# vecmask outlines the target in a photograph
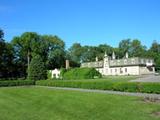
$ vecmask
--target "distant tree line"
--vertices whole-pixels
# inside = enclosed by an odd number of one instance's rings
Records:
[[[137,57],[152,58],[155,60],[156,66],[156,70],[160,70],[160,44],[156,40],[154,41],[149,49],[145,46],[141,44],[140,40],[136,39],[133,40],[129,39],[121,40],[118,47],[113,47],[109,45],[105,44],[101,44],[97,46],[86,46],[88,45],[83,46],[79,43],[75,43],[67,50],[65,49],[65,45],[64,41],[59,38],[58,36],[46,35],[42,35],[38,34],[35,32],[26,32],[19,36],[15,36],[10,42],[6,42],[4,39],[4,33],[2,29],[0,29],[0,79],[17,78],[24,78],[24,80],[27,76],[28,70],[31,70],[31,68],[29,69],[32,60],[34,60],[33,64],[37,63],[35,61],[38,57],[41,64],[43,61],[43,66],[45,66],[46,70],[57,68],[60,68],[65,66],[65,60],[69,58],[71,67],[79,67],[82,62],[96,61],[95,60],[96,56],[97,57],[101,60],[102,60],[105,52],[109,55],[111,55],[113,51],[115,52],[116,56],[116,58],[123,58],[126,52],[128,52],[130,58],[131,57]],[[34,70],[33,67],[32,70]]]
[[[138,57],[149,58],[153,58],[155,62],[156,71],[159,71],[160,69],[160,43],[158,43],[155,39],[153,42],[150,48],[148,50],[147,47],[141,44],[140,40],[136,39],[133,40],[129,39],[124,39],[119,42],[119,46],[117,47],[112,47],[109,45],[105,44],[101,44],[97,46],[81,46],[81,44],[79,43],[74,43],[68,50],[69,55],[71,59],[71,61],[75,62],[77,65],[78,67],[82,62],[86,62],[95,61],[95,59],[97,56],[99,60],[102,60],[105,52],[110,56],[111,56],[114,51],[115,54],[117,59],[125,58],[124,57],[127,51],[129,55],[129,57]]]

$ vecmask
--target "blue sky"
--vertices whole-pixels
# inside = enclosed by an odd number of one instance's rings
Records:
[[[73,43],[78,42],[84,45],[91,45],[108,44],[112,46],[116,47],[121,40],[129,38],[134,39],[139,39],[145,45],[149,48],[154,39],[160,42],[160,0],[0,0],[0,28],[4,29],[5,35],[5,39],[10,42],[14,36],[20,35],[24,32],[28,31],[32,31],[36,32],[40,34],[47,34],[58,35],[61,39],[65,41],[67,48],[71,46]]]

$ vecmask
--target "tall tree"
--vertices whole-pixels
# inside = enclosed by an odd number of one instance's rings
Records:
[[[74,43],[69,49],[69,55],[71,60],[79,64],[80,64],[81,60],[81,58],[83,51],[82,47],[80,43]]]
[[[5,78],[12,77],[14,76],[13,72],[14,70],[13,65],[14,53],[13,53],[14,51],[12,45],[10,43],[6,43],[4,39],[3,40],[4,34],[2,30],[0,30],[0,78]]]
[[[15,48],[16,54],[18,55],[17,58],[24,60],[23,62],[25,63],[27,60],[27,64],[28,68],[31,60],[32,54],[32,53],[36,48],[37,50],[37,45],[38,47],[37,43],[38,43],[40,38],[38,34],[34,32],[27,32],[23,33],[20,37],[14,37],[12,41],[13,44]]]
[[[66,55],[65,57],[65,44],[63,40],[62,40],[57,36],[47,35],[43,35],[42,38],[43,42],[45,42],[45,47],[43,47],[43,57],[45,53],[46,57],[47,61],[46,59],[47,67],[48,69],[52,69],[57,68],[64,67],[65,59]]]
[[[114,50],[113,49],[110,45],[105,44],[101,44],[97,47],[98,51],[98,52],[96,56],[101,60],[102,59],[103,59],[105,51],[108,55],[111,55]]]
[[[130,51],[130,53],[132,57],[145,57],[146,53],[146,46],[143,46],[140,41],[141,40],[135,39],[131,42]]]
[[[22,69],[23,67],[25,72],[27,68],[27,66],[29,67],[30,62],[34,56],[38,55],[41,56],[41,57],[45,63],[46,67],[49,69],[53,69],[57,67],[59,68],[63,65],[64,67],[65,55],[64,49],[65,45],[64,42],[58,37],[57,36],[47,35],[40,35],[34,32],[26,32],[21,35],[22,36],[14,37],[14,40],[13,38],[12,43],[16,52],[16,60],[22,65]]]
[[[131,41],[130,39],[125,39],[121,41],[120,40],[119,46],[119,50],[117,51],[119,55],[120,59],[121,57],[122,59],[127,51],[130,55]]]
[[[155,65],[156,71],[160,71],[160,45],[157,41],[153,41],[153,42],[150,48],[147,53],[147,56],[154,59],[155,63],[156,67]]]
[[[150,49],[151,51],[156,53],[160,53],[160,45],[155,39],[152,44]]]
[[[4,30],[0,29],[0,42],[5,41],[3,39],[4,35],[3,31]]]
[[[47,77],[47,72],[45,64],[41,56],[37,55],[36,56],[35,55],[31,61],[30,66],[29,64],[28,75],[28,79],[33,80],[45,80]]]

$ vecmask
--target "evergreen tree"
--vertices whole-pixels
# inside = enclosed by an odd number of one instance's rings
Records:
[[[43,80],[47,78],[47,72],[45,64],[42,58],[38,55],[34,56],[36,57],[33,57],[29,66],[28,73],[28,79],[33,80]]]

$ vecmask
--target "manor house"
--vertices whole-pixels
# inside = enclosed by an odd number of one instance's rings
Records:
[[[96,68],[96,70],[100,72],[103,75],[137,75],[150,74],[154,74],[155,72],[154,61],[153,59],[149,59],[137,57],[128,58],[128,53],[126,53],[125,57],[122,59],[116,59],[115,54],[113,51],[112,56],[113,57],[109,57],[105,52],[104,59],[101,61],[99,61],[97,57],[95,62],[89,62],[83,63],[82,62],[81,67],[89,67]]]

